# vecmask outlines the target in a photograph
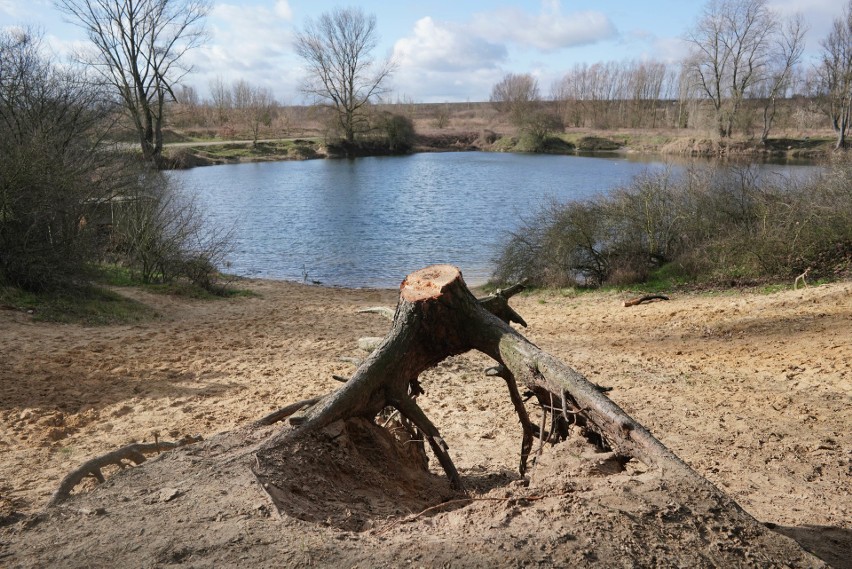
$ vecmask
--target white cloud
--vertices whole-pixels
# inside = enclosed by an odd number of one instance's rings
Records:
[[[480,36],[533,48],[546,52],[595,43],[615,36],[617,32],[613,23],[604,13],[596,11],[587,11],[563,13],[559,0],[544,0],[539,14],[530,14],[516,8],[506,8],[487,13],[479,13],[474,16],[471,26],[472,30]]]
[[[661,38],[656,38],[651,42],[653,47],[650,55],[652,59],[674,64],[684,60],[689,55],[690,45],[687,41],[679,37],[665,37]]]
[[[395,92],[402,94],[416,93],[418,101],[437,102],[448,100],[463,100],[471,96],[481,100],[487,99],[493,84],[501,78],[511,61],[510,47],[530,49],[543,54],[574,46],[585,45],[613,37],[616,33],[614,26],[605,14],[589,11],[563,14],[559,0],[544,0],[538,13],[532,14],[513,8],[498,9],[485,13],[477,13],[467,22],[439,22],[428,16],[418,20],[410,34],[397,41],[394,46],[394,57],[400,66],[394,77]],[[545,71],[546,78],[554,73]]]
[[[275,12],[278,17],[289,21],[293,19],[293,15],[292,10],[289,4],[288,0],[277,0],[275,4]]]
[[[393,56],[399,67],[393,78],[394,90],[398,95],[416,94],[418,102],[441,102],[449,100],[464,100],[471,93],[481,92],[487,94],[493,84],[503,74],[499,66],[506,61],[508,54],[507,47],[476,36],[459,24],[438,22],[428,16],[417,21],[411,34],[397,41],[394,46]]]
[[[834,19],[840,17],[847,2],[838,0],[770,0],[768,6],[785,18],[797,14],[802,14],[808,28],[806,37],[807,49],[812,50],[819,50],[819,41],[829,34]]]
[[[419,103],[435,103],[471,100],[476,101],[487,100],[492,87],[502,76],[503,72],[499,68],[484,69],[462,72],[448,72],[435,70],[408,68],[401,68],[393,77],[391,88],[393,93],[389,99],[407,97],[412,98]]]
[[[436,23],[431,17],[425,17],[416,22],[412,35],[398,40],[394,47],[394,57],[403,69],[413,67],[432,70],[459,71],[467,71],[494,67],[508,56],[505,47],[471,35],[458,25]]]
[[[189,58],[195,68],[190,80],[204,94],[211,80],[219,77],[227,82],[245,79],[253,84],[271,89],[276,97],[287,102],[293,102],[298,81],[293,74],[294,67],[292,45],[293,33],[291,21],[293,16],[287,0],[278,0],[272,7],[260,5],[240,5],[219,3],[214,6],[209,16],[207,24],[210,40],[206,45],[190,53]]]
[[[46,0],[0,0],[0,13],[10,18],[18,19],[22,19],[30,16],[36,6],[40,10],[49,9],[50,5]]]

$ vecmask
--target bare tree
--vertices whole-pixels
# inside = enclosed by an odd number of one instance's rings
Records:
[[[175,99],[173,88],[190,69],[185,65],[186,53],[199,46],[205,38],[203,20],[209,10],[207,0],[55,0],[55,4],[70,20],[85,30],[95,49],[91,55],[81,54],[80,60],[98,71],[107,83],[115,88],[135,127],[145,159],[160,167],[163,143],[162,132],[165,106],[168,98]]]
[[[628,86],[633,105],[633,109],[630,126],[639,127],[645,126],[646,115],[651,114],[651,128],[655,128],[657,121],[657,106],[660,100],[666,75],[668,71],[665,63],[653,61],[641,62],[634,61],[628,66],[626,74],[629,78]]]
[[[774,53],[768,76],[763,86],[764,107],[763,112],[763,127],[761,135],[761,142],[766,143],[775,118],[778,98],[783,97],[792,83],[796,66],[804,50],[804,37],[806,29],[801,16],[797,15],[786,23],[785,29],[778,36]]]
[[[840,18],[834,20],[831,32],[821,43],[822,50],[821,59],[818,69],[818,94],[822,96],[826,102],[825,109],[831,120],[832,126],[837,134],[836,149],[844,148],[846,141],[846,135],[852,115],[852,0],[850,0]]]
[[[356,134],[367,121],[361,109],[373,99],[387,91],[385,85],[396,67],[393,59],[376,60],[372,54],[378,42],[375,15],[367,15],[359,8],[336,9],[321,15],[318,20],[308,20],[303,30],[296,34],[295,45],[296,52],[306,63],[307,76],[303,88],[305,93],[325,103],[335,111],[337,122],[348,144],[354,143]]]
[[[211,101],[215,111],[215,121],[218,126],[226,124],[229,119],[229,114],[233,107],[233,103],[231,90],[227,86],[221,77],[216,77],[209,82],[209,89],[211,96]]]
[[[254,86],[243,80],[238,80],[232,87],[232,98],[234,109],[241,117],[250,130],[254,145],[257,145],[261,127],[270,125],[275,111],[276,103],[272,92],[266,88]]]
[[[493,86],[490,98],[491,102],[495,104],[499,112],[508,114],[513,124],[520,127],[525,123],[532,112],[537,109],[541,101],[537,80],[530,74],[515,74],[511,73],[504,76],[502,80]]]
[[[687,70],[702,94],[708,98],[714,107],[718,132],[721,137],[730,137],[739,114],[741,105],[747,93],[759,83],[766,80],[772,59],[774,40],[780,32],[779,22],[775,14],[769,9],[767,0],[711,0],[705,7],[702,17],[693,29],[688,32],[686,39],[692,46],[692,52],[687,61]]]

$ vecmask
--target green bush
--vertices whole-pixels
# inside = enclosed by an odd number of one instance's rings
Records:
[[[403,115],[390,113],[381,113],[378,122],[378,128],[384,139],[387,145],[388,149],[391,153],[402,153],[407,152],[412,148],[415,138],[415,130],[413,122],[409,117]]]

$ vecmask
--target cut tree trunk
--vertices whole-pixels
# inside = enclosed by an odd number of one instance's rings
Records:
[[[510,326],[509,321],[524,322],[508,305],[507,299],[517,288],[478,301],[468,289],[459,270],[451,265],[434,265],[412,273],[401,283],[399,300],[390,332],[343,386],[289,419],[289,427],[271,437],[258,452],[262,454],[339,420],[357,417],[372,419],[386,406],[392,406],[422,432],[454,487],[461,490],[463,484],[437,428],[417,404],[415,396],[421,392],[417,380],[420,374],[448,357],[474,349],[486,354],[503,366],[495,373],[508,381],[511,396],[524,428],[521,463],[522,471],[530,448],[532,427],[517,393],[516,381],[520,381],[536,395],[543,408],[549,411],[551,422],[550,434],[540,427],[538,435],[552,441],[566,437],[570,426],[577,427],[589,439],[624,459],[634,458],[645,464],[691,480],[714,493],[721,494],[712,484],[693,470],[601,392],[599,388],[577,372],[530,342]]]

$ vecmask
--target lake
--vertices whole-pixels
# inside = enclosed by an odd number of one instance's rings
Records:
[[[397,157],[371,157],[352,160],[319,160],[251,163],[205,167],[166,173],[196,197],[213,225],[234,228],[234,247],[224,270],[237,275],[299,281],[317,281],[327,285],[353,287],[397,287],[407,273],[433,263],[450,263],[460,267],[469,285],[483,284],[490,277],[495,256],[506,235],[551,198],[561,201],[583,199],[628,183],[635,174],[667,167],[660,159],[618,156],[594,157],[474,152],[426,153]],[[762,164],[758,167],[767,172],[807,171],[813,167]]]

